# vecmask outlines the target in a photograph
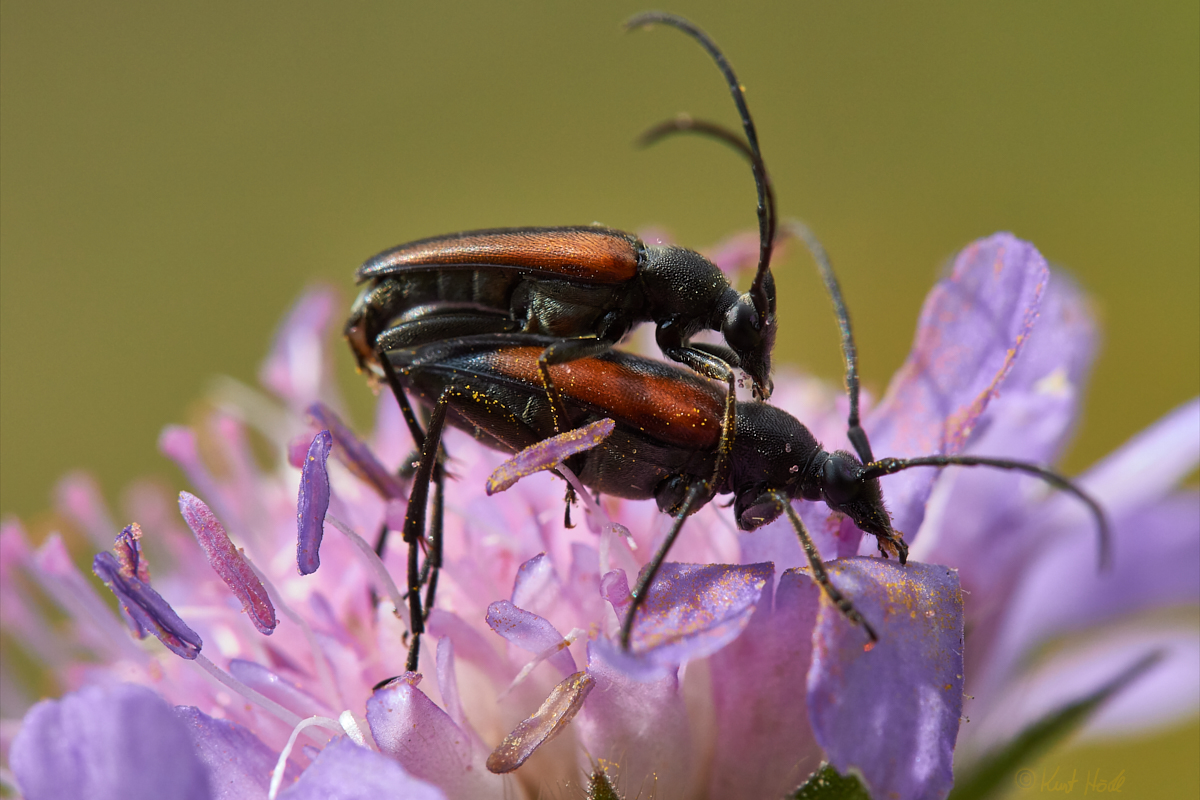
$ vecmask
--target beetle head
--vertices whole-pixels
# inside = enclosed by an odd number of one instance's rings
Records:
[[[876,536],[882,553],[897,553],[902,564],[906,561],[907,547],[898,533],[892,527],[889,513],[884,505],[878,479],[867,476],[865,468],[855,456],[845,451],[838,451],[831,454],[822,466],[820,486],[822,498],[832,510],[846,514],[862,531]]]
[[[765,305],[760,310],[752,292],[743,293],[728,309],[722,322],[721,331],[726,342],[738,357],[740,366],[750,377],[754,385],[755,399],[767,400],[774,388],[770,377],[772,351],[774,346],[776,333],[775,290],[773,281],[769,274],[764,284]]]

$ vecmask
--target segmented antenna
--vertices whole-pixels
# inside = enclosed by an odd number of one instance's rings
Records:
[[[728,145],[746,158],[750,162],[757,185],[761,185],[764,189],[767,211],[767,237],[774,242],[777,225],[777,212],[772,182],[760,157],[756,156],[746,143],[732,131],[718,123],[696,119],[687,114],[680,114],[674,118],[658,124],[644,131],[636,141],[639,146],[648,147],[669,136],[680,133],[694,133],[710,137]]]
[[[849,402],[848,436],[860,460],[864,464],[874,461],[867,434],[861,426],[859,414],[859,396],[860,392],[857,351],[853,336],[848,309],[844,301],[840,287],[827,253],[818,239],[804,223],[793,219],[786,224],[790,233],[803,241],[813,257],[834,307],[835,315],[839,329],[845,366],[845,381]]]
[[[933,455],[906,459],[886,458],[866,465],[862,478],[871,479],[920,466],[983,466],[1023,472],[1040,478],[1057,489],[1068,492],[1087,505],[1097,522],[1099,541],[1099,565],[1102,570],[1108,568],[1111,562],[1111,532],[1106,515],[1097,501],[1065,477],[1049,469],[1031,463],[1004,459],[959,455]]]
[[[634,30],[657,24],[663,24],[676,28],[696,40],[709,54],[723,74],[740,116],[747,143],[753,155],[752,163],[763,164],[756,129],[746,103],[743,89],[727,59],[711,38],[691,22],[681,17],[663,12],[647,12],[635,16],[625,23],[625,30]],[[769,211],[766,186],[755,170],[760,238],[760,252],[758,268],[750,293],[762,324],[766,324],[769,306],[765,286],[765,280],[768,273],[773,245],[774,221]]]

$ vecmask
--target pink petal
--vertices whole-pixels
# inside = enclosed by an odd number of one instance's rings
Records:
[[[547,554],[541,553],[522,564],[518,569],[511,598],[513,605],[540,614],[552,612],[558,601],[561,586],[550,558]]]
[[[50,535],[34,554],[30,564],[32,574],[42,588],[74,621],[75,635],[94,649],[96,653],[112,658],[130,658],[138,663],[147,659],[145,651],[133,641],[111,612],[110,607],[72,561],[60,535],[56,533]],[[113,553],[103,553],[110,569],[115,573],[120,573],[120,566]]]
[[[971,694],[989,696],[1021,670],[1021,665],[1042,646],[1060,636],[1076,634],[1138,614],[1148,614],[1159,608],[1194,607],[1200,602],[1200,572],[1196,568],[1196,553],[1200,538],[1200,497],[1194,492],[1183,492],[1113,520],[1116,556],[1109,571],[1097,571],[1091,529],[1056,531],[1054,541],[1041,540],[1042,547],[1026,565],[998,618],[991,622],[993,633],[986,652],[975,652],[980,661],[972,673]]]
[[[526,651],[537,654],[549,649],[563,642],[563,636],[550,622],[540,616],[519,608],[509,601],[501,600],[489,605],[486,617],[487,624],[498,634],[502,636],[512,644]],[[570,651],[564,648],[546,659],[565,675],[570,675],[576,671],[575,663]]]
[[[177,706],[174,710],[175,715],[186,727],[196,754],[207,772],[210,785],[219,788],[218,797],[233,798],[265,796],[269,788],[271,776],[279,754],[271,749],[248,729],[230,720],[215,719],[190,706]],[[291,784],[300,774],[300,769],[290,762],[285,771],[285,785]]]
[[[337,716],[335,711],[303,689],[264,666],[255,662],[236,658],[229,661],[228,668],[229,673],[246,685],[302,717],[318,716]]]
[[[593,640],[588,647],[588,672],[597,682],[575,726],[586,752],[595,760],[605,760],[619,767],[619,775],[613,775],[621,786],[629,787],[635,796],[640,787],[669,786],[676,796],[687,797],[697,794],[688,787],[699,789],[701,766],[698,762],[685,703],[679,689],[678,679],[672,675],[653,682],[641,682],[631,679],[604,659]]]
[[[743,634],[709,659],[717,733],[721,745],[712,751],[708,797],[781,797],[801,784],[822,758],[809,725],[806,698],[797,688],[804,685],[812,654],[812,633],[820,601],[820,589],[806,576],[794,570],[781,575],[772,610],[769,603],[761,603]]]
[[[412,775],[438,786],[451,798],[469,798],[496,791],[499,779],[489,774],[472,752],[471,737],[415,686],[421,677],[414,673],[408,673],[374,692],[367,704],[367,720],[374,738],[382,753],[395,759]]]
[[[161,697],[144,687],[127,684],[88,687],[57,700],[44,700],[29,710],[11,747],[9,764],[23,794],[30,800],[45,798],[97,798],[101,800],[154,800],[167,797],[183,800],[207,800],[211,797],[207,771],[194,749],[185,725]]]
[[[401,797],[407,800],[446,800],[447,795],[435,786],[412,776],[392,759],[357,745],[343,736],[322,749],[312,764],[303,772],[295,783],[279,794],[280,800],[376,800],[380,798]]]
[[[319,398],[322,385],[328,383],[326,372],[328,367],[324,344],[325,337],[337,305],[337,294],[332,289],[321,287],[307,292],[295,305],[277,332],[270,353],[260,369],[259,378],[264,385],[289,402],[293,408],[302,408]]]
[[[738,636],[747,625],[765,588],[773,578],[773,564],[735,565],[703,565],[664,563],[651,586],[646,601],[637,613],[630,638],[630,649],[634,658],[665,670],[692,659],[701,658],[716,652]],[[612,663],[625,660],[608,648],[616,646],[605,642],[596,644]]]
[[[980,708],[972,717],[971,735],[972,751],[1007,742],[1020,731],[1066,705],[1091,694],[1142,659],[1158,652],[1163,658],[1101,708],[1087,726],[1091,736],[1124,737],[1141,734],[1193,718],[1200,706],[1200,636],[1192,624],[1147,623],[1141,618],[1131,624],[1114,626],[1085,642],[1056,652],[1052,657],[1014,677],[1003,691],[968,706]]]
[[[1168,494],[1200,464],[1200,399],[1193,399],[1174,410],[1137,435],[1090,470],[1081,480],[1084,487],[1102,499],[1104,507],[1115,515],[1142,506]]]
[[[117,526],[112,518],[95,479],[86,473],[74,472],[63,477],[55,488],[56,507],[61,512],[80,525],[94,543],[100,547],[108,547],[117,530]]]
[[[469,623],[454,613],[435,607],[430,613],[426,623],[426,630],[429,635],[436,638],[450,638],[454,643],[455,654],[483,671],[496,685],[505,685],[512,679],[514,672],[487,639]]]
[[[442,697],[447,713],[456,724],[465,728],[466,724],[456,677],[453,641],[449,638],[438,639],[436,655],[436,668],[439,693]]]

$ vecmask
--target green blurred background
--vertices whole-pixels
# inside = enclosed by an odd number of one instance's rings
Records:
[[[329,281],[351,296],[353,269],[367,256],[401,241],[463,228],[600,222],[630,231],[660,224],[696,248],[754,224],[753,186],[744,163],[710,142],[677,140],[643,152],[630,145],[642,128],[682,111],[737,124],[720,76],[695,44],[666,29],[623,35],[618,24],[644,3],[244,4],[5,2],[0,5],[0,511],[34,519],[48,507],[51,488],[65,470],[92,470],[111,500],[131,477],[152,472],[180,481],[154,447],[161,426],[181,419],[215,374],[252,382],[276,322],[306,284]],[[1063,466],[1076,473],[1200,389],[1200,4],[1186,2],[924,3],[679,3],[668,6],[704,26],[727,51],[747,89],[783,214],[809,220],[834,258],[855,320],[866,386],[879,392],[906,354],[920,302],[945,259],[970,240],[1005,228],[1031,240],[1093,293],[1105,338],[1078,440]],[[838,380],[841,362],[828,304],[807,260],[780,262],[781,360]],[[1135,745],[1173,765],[1168,786],[1200,787],[1200,732],[1194,727]],[[1129,764],[1126,791],[1141,797],[1162,774],[1126,748],[1076,751],[1077,763]],[[368,394],[351,376],[348,356],[341,360],[359,422],[367,420]]]

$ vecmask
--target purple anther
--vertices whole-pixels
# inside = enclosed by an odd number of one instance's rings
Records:
[[[140,526],[136,523],[131,523],[122,530],[115,540],[113,551],[119,563],[123,574],[137,578],[145,583],[149,583],[150,577],[148,563],[142,556],[140,541],[142,534]]]
[[[240,549],[234,547],[221,523],[202,500],[186,492],[180,492],[179,505],[182,516],[204,550],[211,566],[242,603],[243,609],[250,617],[256,628],[265,635],[272,633],[277,623],[274,607],[263,584],[245,559]]]
[[[378,461],[368,446],[363,442],[345,425],[334,411],[322,403],[314,403],[308,409],[308,414],[321,427],[329,431],[336,446],[333,453],[338,460],[360,479],[372,485],[383,499],[399,498],[405,496],[398,479]]]
[[[332,447],[332,434],[327,430],[321,430],[313,439],[303,463],[297,505],[297,564],[300,574],[307,575],[316,571],[320,565],[319,550],[323,535],[323,526],[330,499],[330,485],[326,463]]]
[[[580,428],[565,432],[542,441],[523,450],[499,466],[492,474],[487,483],[486,492],[489,496],[508,489],[519,480],[535,473],[553,468],[570,456],[593,448],[611,434],[615,427],[615,421],[606,418]]]
[[[194,659],[199,655],[203,641],[174,611],[169,604],[153,588],[133,574],[126,574],[120,560],[110,552],[103,552],[96,555],[93,562],[93,571],[115,594],[124,611],[143,628],[151,632],[168,648],[184,659]]]

